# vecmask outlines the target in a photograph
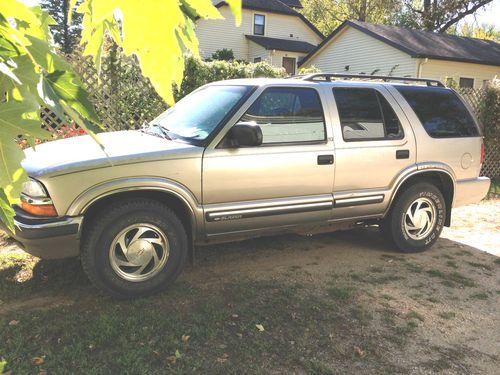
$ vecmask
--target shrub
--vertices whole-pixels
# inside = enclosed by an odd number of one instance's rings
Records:
[[[225,48],[218,50],[212,54],[212,59],[215,60],[231,61],[234,60],[234,54],[232,49],[228,49]]]
[[[285,77],[286,73],[284,69],[275,67],[266,62],[252,63],[246,63],[234,61],[217,61],[205,62],[191,56],[187,56],[185,61],[186,66],[184,79],[180,87],[174,90],[176,100],[179,100],[199,87],[211,82],[222,80],[242,78],[269,77]]]

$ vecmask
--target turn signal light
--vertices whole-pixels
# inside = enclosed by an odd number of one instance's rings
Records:
[[[48,216],[53,217],[58,216],[57,212],[53,204],[35,205],[29,203],[25,201],[21,201],[21,208],[26,212],[36,216]]]

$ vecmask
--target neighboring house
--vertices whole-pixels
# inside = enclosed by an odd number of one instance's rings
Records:
[[[215,5],[225,19],[219,20],[206,20],[200,19],[197,23],[196,32],[200,45],[200,53],[203,58],[209,59],[215,51],[226,48],[233,51],[235,59],[252,62],[267,61],[273,65],[285,68],[289,74],[295,74],[298,62],[321,42],[324,37],[304,16],[284,3],[300,5],[300,1],[258,0],[242,0],[242,25],[236,28],[234,18],[226,2],[222,1],[214,1]]]
[[[443,81],[452,78],[462,87],[482,88],[497,75],[500,79],[500,44],[493,41],[476,39],[391,26],[370,24],[358,21],[345,21],[314,50],[298,64],[302,67],[314,66],[325,72],[361,74],[372,74],[429,78]]]

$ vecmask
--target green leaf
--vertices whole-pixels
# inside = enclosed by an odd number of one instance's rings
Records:
[[[184,63],[183,54],[188,50],[197,56],[198,52],[198,43],[194,29],[194,19],[199,18],[221,18],[220,14],[210,0],[188,0],[155,2],[155,6],[146,6],[142,3],[135,0],[84,0],[77,10],[83,14],[83,27],[81,43],[86,46],[84,53],[92,55],[96,66],[100,66],[103,36],[109,32],[117,44],[122,47],[125,55],[135,54],[138,58],[143,75],[149,78],[153,86],[160,96],[169,104],[174,104],[172,84],[179,86],[182,80],[184,71]],[[241,18],[241,0],[228,1],[234,13],[238,24]],[[118,33],[119,27],[115,15],[118,9],[121,14],[122,35]],[[148,20],[148,27],[144,27],[144,20]]]
[[[85,118],[95,123],[99,123],[99,119],[97,113],[96,113],[92,104],[89,99],[88,94],[82,87],[76,74],[70,71],[54,71],[54,72],[46,75],[44,81],[51,87],[53,96],[50,98],[56,102],[58,98],[63,100]]]
[[[13,220],[15,213],[9,202],[9,201],[3,189],[0,187],[0,221],[6,225],[9,230],[14,231],[14,224]],[[6,361],[0,361],[0,372],[2,372],[6,365]]]
[[[38,119],[37,108],[29,107],[23,102],[10,101],[5,103],[0,103],[0,139],[14,139],[20,135],[25,135],[34,138],[46,139],[50,135],[47,131],[42,129],[40,120]]]

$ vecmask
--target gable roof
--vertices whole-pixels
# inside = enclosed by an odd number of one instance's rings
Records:
[[[428,31],[416,30],[393,26],[372,24],[359,21],[346,20],[309,54],[302,60],[301,65],[308,60],[319,51],[333,38],[346,27],[351,27],[375,38],[397,49],[402,51],[415,58],[428,58],[444,60],[500,66],[500,44],[493,41],[442,34]]]
[[[267,50],[277,50],[293,52],[298,52],[307,53],[312,51],[316,46],[310,43],[302,41],[290,39],[286,39],[272,38],[260,36],[250,35],[246,35],[246,38],[265,48]]]
[[[282,2],[278,0],[242,0],[242,8],[273,13],[295,16],[299,18],[314,32],[322,39],[326,38],[305,16],[286,5]],[[214,5],[218,8],[224,5],[228,5],[226,1],[220,1]]]

